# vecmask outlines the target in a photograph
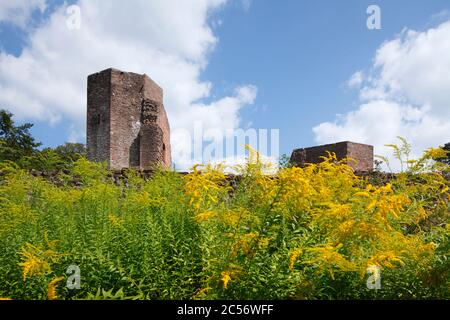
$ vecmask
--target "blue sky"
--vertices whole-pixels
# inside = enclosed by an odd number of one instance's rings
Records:
[[[203,76],[217,84],[216,88],[219,95],[233,85],[245,82],[254,83],[258,88],[258,96],[255,103],[256,108],[247,108],[242,111],[243,125],[251,121],[253,127],[270,128],[280,128],[281,146],[282,153],[290,153],[294,147],[315,145],[314,136],[311,128],[324,121],[333,120],[336,114],[345,113],[353,109],[358,101],[357,92],[346,87],[345,83],[356,70],[370,68],[377,48],[385,41],[391,39],[405,27],[417,30],[424,30],[438,23],[432,16],[450,8],[449,1],[363,1],[359,0],[347,1],[261,1],[253,0],[248,12],[241,10],[238,5],[228,7],[220,16],[224,24],[215,31],[220,40],[219,46],[212,54],[210,63]],[[368,30],[366,26],[366,10],[369,5],[376,3],[381,7],[382,30]]]
[[[418,98],[408,81],[385,77],[389,70],[405,70],[407,66],[394,65],[388,54],[395,55],[389,47],[384,48],[387,53],[378,57],[378,68],[387,72],[377,71],[374,63],[378,51],[385,44],[400,39],[400,45],[394,49],[416,61],[414,54],[424,42],[416,35],[401,35],[402,30],[413,30],[426,36],[428,30],[441,28],[443,36],[447,30],[442,27],[450,17],[450,4],[448,0],[344,1],[299,1],[239,0],[224,2],[215,0],[216,4],[205,4],[186,19],[192,28],[186,26],[186,34],[177,29],[172,36],[170,21],[161,27],[168,32],[146,38],[145,27],[151,35],[155,25],[140,25],[133,17],[135,13],[130,11],[129,21],[122,21],[132,35],[135,31],[133,24],[142,31],[130,45],[141,41],[157,43],[147,46],[149,50],[159,50],[182,60],[188,71],[190,63],[196,67],[195,72],[186,71],[186,83],[190,81],[199,93],[182,100],[202,111],[196,104],[214,107],[216,102],[226,97],[236,97],[236,117],[229,120],[235,127],[280,128],[280,153],[290,154],[293,148],[340,140],[357,140],[375,145],[382,154],[382,140],[355,125],[359,120],[351,119],[352,111],[357,119],[364,119],[360,106],[383,102],[383,106],[374,107],[381,111],[385,107],[400,108],[416,115],[415,122],[419,129],[413,130],[407,115],[397,126],[390,124],[384,143],[391,143],[396,134],[404,134],[420,148],[450,141],[449,127],[443,125],[434,136],[424,139],[407,134],[421,129],[430,114],[426,106],[441,110],[425,93]],[[84,48],[82,36],[71,42],[71,47],[45,43],[61,35],[49,31],[54,23],[49,22],[65,4],[61,1],[38,0],[34,8],[21,7],[22,23],[6,14],[8,8],[0,9],[0,49],[3,56],[0,60],[0,97],[4,91],[16,100],[0,99],[1,107],[12,109],[21,121],[34,122],[33,134],[46,146],[56,146],[70,139],[84,142],[83,110],[77,112],[58,107],[59,100],[36,93],[37,89],[27,87],[11,90],[20,78],[2,77],[1,72],[21,71],[24,64],[29,76],[23,80],[41,79],[31,74],[47,63],[51,64],[50,56],[68,55],[67,64],[80,64],[80,73],[70,70],[70,78],[85,81],[86,72],[102,70],[101,62],[98,67],[86,57],[93,48],[87,44]],[[171,68],[151,66],[143,55],[144,66],[111,58],[111,64],[117,61],[116,67],[134,68],[138,72],[145,71],[158,82],[170,86],[177,73],[167,75]],[[366,9],[371,4],[377,4],[381,10],[382,30],[369,30],[366,25],[367,16]],[[379,82],[384,82],[383,88],[391,86],[388,97],[360,98],[364,88],[379,89]],[[173,109],[165,103],[175,124],[186,125],[179,114],[183,112],[182,102],[176,102],[177,97],[169,97],[169,101],[182,106]],[[41,100],[34,113],[33,107],[8,106],[8,102],[21,100],[20,91],[27,93],[25,101]],[[251,86],[257,90],[253,98],[239,98],[235,89],[243,86]],[[66,88],[75,96],[79,92],[74,105],[83,109],[82,85],[71,91],[69,83]],[[360,71],[366,76],[357,86],[350,87],[347,82],[356,71]],[[89,22],[90,33],[107,32],[100,23]],[[195,39],[203,49],[189,45],[189,38],[198,34]],[[437,57],[444,68],[449,67],[448,60],[437,53]],[[23,52],[29,48],[32,62],[26,63]],[[5,56],[19,58],[18,66],[13,66]],[[64,74],[59,67],[53,76],[60,79]],[[159,13],[153,8],[148,12],[149,18]],[[200,86],[209,83],[210,88],[207,94]],[[53,84],[42,81],[43,88],[51,88]],[[49,69],[42,78],[53,77]],[[393,83],[407,83],[400,89]],[[49,49],[42,55],[40,45]],[[88,12],[88,5],[80,4],[81,8]],[[166,14],[172,10],[161,5]],[[328,123],[315,131],[312,129],[324,123]],[[442,119],[442,113],[434,115],[436,119]],[[211,35],[201,35],[207,28]],[[177,90],[168,88],[169,96]],[[41,13],[38,5],[46,5]],[[46,103],[53,106],[48,113]],[[177,48],[177,39],[184,43]],[[197,25],[193,19],[202,19]],[[115,36],[114,29],[107,34]],[[450,88],[445,84],[441,84],[441,88]],[[128,38],[118,38],[113,41],[119,41]],[[383,121],[381,117],[372,121]],[[37,69],[32,71],[34,62]],[[78,61],[77,55],[84,57]],[[135,59],[131,53],[129,59]]]

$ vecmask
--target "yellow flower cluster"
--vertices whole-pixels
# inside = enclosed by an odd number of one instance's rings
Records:
[[[217,214],[216,212],[212,211],[206,211],[199,213],[195,216],[195,220],[200,223],[204,221],[208,221],[211,218],[216,216]]]
[[[226,270],[221,272],[221,279],[224,290],[225,289],[229,288],[228,287],[229,282],[233,279],[234,279],[242,272],[242,268],[240,266],[232,265]]]
[[[54,300],[58,299],[56,288],[56,285],[63,280],[64,280],[64,277],[62,276],[58,277],[57,277],[50,281],[48,285],[47,294],[49,300]]]
[[[246,255],[248,255],[252,253],[253,247],[255,244],[253,240],[258,237],[257,233],[252,232],[252,233],[243,234],[233,246],[232,249],[231,255],[232,257],[236,257],[239,251],[242,250],[242,252]]]
[[[167,202],[165,198],[157,195],[155,196],[148,193],[150,192],[144,191],[140,191],[142,192],[134,193],[129,197],[128,201],[134,205],[135,205],[140,208],[151,207],[158,207],[162,206]]]
[[[208,210],[212,204],[218,203],[218,197],[224,190],[223,186],[225,183],[226,177],[223,171],[223,166],[219,165],[215,166],[209,165],[204,166],[204,170],[198,170],[203,165],[197,165],[193,167],[193,172],[185,176],[184,192],[189,199],[189,204],[196,212],[200,212],[201,208]]]
[[[229,255],[223,252],[215,260],[217,265],[225,255],[229,261],[239,264],[251,264],[258,252],[263,254],[273,239],[278,238],[276,245],[284,244],[279,236],[286,228],[302,226],[304,231],[298,230],[298,236],[293,243],[288,243],[287,265],[292,275],[304,278],[306,272],[326,273],[334,280],[336,273],[349,272],[364,275],[370,265],[393,269],[431,259],[435,250],[434,246],[426,242],[421,233],[408,235],[403,232],[403,225],[418,224],[429,216],[430,212],[417,195],[431,193],[447,194],[449,186],[439,177],[424,186],[410,182],[401,175],[390,184],[370,184],[364,179],[356,176],[348,163],[351,159],[337,160],[336,154],[329,154],[321,164],[311,164],[301,168],[295,167],[283,168],[275,174],[265,174],[261,168],[259,157],[251,152],[252,163],[247,164],[243,177],[246,190],[235,197],[241,201],[237,207],[228,195],[223,171],[207,166],[202,172],[195,166],[193,172],[187,176],[184,185],[185,193],[189,198],[189,204],[194,210],[196,219],[208,234],[216,233],[211,237],[229,246]],[[227,270],[219,272],[225,290],[238,273]],[[439,205],[448,206],[441,201]]]
[[[57,260],[59,256],[54,247],[56,240],[48,243],[50,248],[45,250],[29,243],[26,243],[22,248],[20,253],[22,257],[22,262],[18,264],[23,268],[23,280],[25,281],[27,277],[30,277],[36,275],[42,275],[51,272],[51,263]]]
[[[306,251],[313,254],[312,258],[303,262],[304,264],[313,265],[317,265],[320,271],[327,270],[334,280],[334,273],[336,269],[342,271],[357,271],[358,269],[356,264],[346,259],[342,254],[338,252],[343,246],[342,242],[336,245],[329,243],[310,248]]]
[[[403,194],[397,195],[392,194],[391,184],[389,184],[385,187],[383,187],[378,190],[374,192],[374,197],[368,205],[366,209],[368,213],[377,214],[379,218],[387,224],[388,215],[392,215],[393,217],[398,218],[405,210],[405,206],[410,205],[411,201],[407,196]],[[381,195],[378,198],[377,195]]]
[[[393,263],[396,263],[400,265],[404,265],[404,262],[392,251],[388,251],[382,254],[379,254],[370,258],[367,262],[367,266],[375,265],[378,266],[385,266],[392,269],[396,267]]]
[[[84,184],[73,189],[70,185],[57,186],[40,178],[35,178],[20,170],[8,169],[5,176],[0,163],[0,241],[6,249],[0,257],[0,265],[18,275],[19,279],[0,282],[0,292],[15,299],[41,297],[46,289],[47,299],[82,298],[84,289],[70,296],[62,287],[63,279],[55,271],[64,269],[69,261],[80,261],[90,269],[82,281],[88,292],[95,292],[101,282],[98,296],[112,297],[111,292],[117,292],[115,298],[126,298],[118,287],[130,283],[126,292],[134,297],[187,298],[201,299],[264,298],[307,298],[388,297],[404,297],[411,287],[408,282],[420,283],[425,288],[412,292],[410,296],[433,295],[435,291],[448,298],[448,272],[447,268],[450,228],[449,182],[445,177],[449,170],[431,160],[443,154],[438,150],[429,150],[422,160],[403,162],[415,170],[380,178],[374,173],[365,178],[357,177],[347,163],[352,159],[339,160],[332,153],[319,164],[309,164],[302,168],[288,167],[271,173],[255,150],[249,148],[249,163],[236,169],[240,174],[233,177],[225,174],[223,165],[198,165],[187,175],[166,171],[157,173],[146,181],[130,170],[127,185],[114,183],[95,171],[97,166],[85,161],[75,170]],[[382,272],[387,290],[368,292],[364,279],[368,270]],[[45,230],[62,242],[49,241]],[[144,279],[155,279],[150,288]],[[426,287],[429,279],[435,279],[432,285]]]
[[[297,259],[303,252],[304,251],[300,248],[298,248],[292,251],[290,258],[289,269],[292,270],[294,269],[294,266]]]
[[[122,227],[122,226],[124,222],[123,218],[121,218],[111,213],[111,214],[108,215],[108,218],[112,226],[118,228]]]
[[[448,151],[447,151],[442,148],[430,148],[426,151],[425,156],[426,157],[435,160],[444,158],[448,156]]]

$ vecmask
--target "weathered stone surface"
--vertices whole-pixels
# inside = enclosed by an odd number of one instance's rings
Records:
[[[142,75],[111,68],[88,76],[87,129],[87,143],[88,159],[96,161],[107,161],[110,169],[119,169],[133,167],[141,169],[148,168],[152,165],[159,164],[169,167],[171,163],[170,128],[163,102],[163,90],[146,75]]]
[[[320,157],[328,155],[326,151],[335,153],[338,160],[349,157],[357,161],[355,162],[351,161],[348,163],[355,171],[364,172],[373,170],[373,162],[374,158],[373,153],[373,146],[369,145],[346,141],[333,144],[330,144],[305,148],[295,149],[292,153],[290,161],[293,165],[302,167],[309,163],[318,163],[324,160]]]

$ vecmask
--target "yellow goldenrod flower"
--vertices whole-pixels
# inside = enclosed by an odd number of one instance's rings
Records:
[[[342,242],[335,246],[330,243],[328,244],[320,245],[316,247],[308,249],[308,252],[314,253],[314,257],[310,260],[304,262],[304,264],[316,265],[317,263],[319,266],[319,270],[322,271],[327,270],[330,274],[333,280],[334,278],[334,269],[337,268],[343,271],[356,271],[357,269],[356,265],[352,262],[347,260],[344,256],[339,253],[338,250],[343,247]]]
[[[384,193],[389,193],[393,192],[393,191],[391,183],[389,183],[384,186],[379,188],[379,189],[375,191],[375,194]]]
[[[113,214],[109,214],[108,217],[110,222],[113,227],[121,227],[123,225],[124,221],[122,218],[118,217]]]
[[[440,159],[447,157],[448,151],[445,150],[441,148],[429,148],[425,153],[425,157],[433,160]]]
[[[23,280],[26,280],[27,276],[40,275],[51,272],[51,268],[49,262],[56,257],[56,253],[51,249],[44,251],[37,247],[29,243],[27,243],[21,250],[20,254],[22,257],[23,262],[18,264],[23,267]]]
[[[377,228],[374,224],[370,224],[363,222],[362,222],[358,224],[356,228],[360,235],[365,237],[366,238],[377,238],[380,232],[379,228]]]
[[[221,272],[222,279],[221,277],[221,279],[223,284],[223,288],[226,289],[228,288],[228,284],[231,279],[230,272],[228,271],[225,271]]]
[[[366,266],[374,265],[382,267],[380,266],[385,266],[393,270],[396,266],[392,263],[397,263],[401,265],[405,264],[402,259],[401,259],[392,251],[388,251],[383,253],[382,253],[372,257],[368,260]]]
[[[432,251],[436,249],[437,247],[437,245],[433,242],[429,242],[431,243],[424,244],[422,247],[422,249],[427,250],[432,250]]]
[[[355,221],[351,220],[347,220],[349,221],[346,221],[339,226],[339,231],[343,234],[345,235],[347,233],[352,229],[355,224]]]
[[[65,277],[61,276],[56,278],[55,278],[49,282],[48,286],[47,295],[49,300],[55,300],[58,298],[56,288],[57,283],[65,279],[63,278]]]
[[[195,216],[195,220],[199,223],[206,221],[215,216],[216,216],[216,213],[212,211],[207,211],[200,213]]]
[[[377,200],[373,200],[367,207],[366,210],[369,211],[373,209],[377,204]]]
[[[228,285],[232,279],[237,277],[238,274],[242,272],[242,267],[234,264],[230,264],[227,269],[227,270],[220,272],[222,284],[224,289],[228,289]]]
[[[225,224],[225,225],[234,227],[240,222],[242,223],[244,220],[250,217],[250,213],[247,209],[243,208],[237,208],[239,209],[234,209],[226,210],[220,213],[219,220],[220,218],[221,223]]]
[[[290,257],[289,269],[292,270],[294,269],[294,265],[298,257],[302,254],[303,250],[299,248],[296,248],[292,253]]]
[[[269,243],[272,239],[272,237],[264,237],[259,240],[259,244],[261,248],[268,248],[266,247],[270,244]]]
[[[229,188],[225,183],[226,177],[223,171],[223,165],[213,166],[209,164],[204,166],[204,170],[200,171],[196,168],[203,165],[197,165],[193,167],[193,172],[185,176],[184,193],[189,197],[189,206],[193,207],[194,211],[198,212],[202,209],[209,209],[211,205],[217,203],[219,198],[218,196],[227,192]]]
[[[361,191],[363,192],[357,192],[353,195],[355,196],[368,197],[372,196],[366,191]]]
[[[242,272],[242,267],[233,264],[228,266],[228,270],[222,271],[221,274],[221,279],[223,286],[224,289],[227,289],[229,283],[232,279],[233,278],[237,277],[238,274]]]
[[[259,235],[256,233],[249,233],[241,236],[239,240],[233,245],[231,256],[234,257],[237,255],[238,251],[242,249],[243,253],[247,255],[251,253],[252,251],[251,241]]]

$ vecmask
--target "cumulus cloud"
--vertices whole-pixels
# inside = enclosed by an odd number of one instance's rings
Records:
[[[0,2],[0,22],[8,22],[18,26],[25,29],[26,24],[29,20],[34,10],[39,10],[40,12],[44,12],[46,8],[46,0],[15,0],[13,1],[7,0]]]
[[[221,9],[227,0],[149,0],[119,1],[79,0],[74,4],[79,6],[81,15],[80,28],[67,28],[67,21],[72,17],[65,4],[55,9],[43,23],[29,31],[27,45],[18,57],[0,51],[0,105],[9,109],[19,118],[55,123],[67,120],[67,136],[72,140],[84,141],[86,102],[86,75],[111,67],[139,73],[146,73],[164,89],[164,101],[172,129],[183,128],[191,132],[194,121],[202,121],[204,127],[235,128],[239,125],[239,109],[254,102],[257,88],[250,85],[243,85],[230,95],[204,105],[198,101],[209,97],[213,84],[199,78],[207,64],[209,53],[213,50],[218,40],[209,25],[211,13]],[[3,1],[0,7],[4,11]],[[34,3],[42,4],[43,0]]]
[[[358,71],[354,73],[348,81],[347,83],[348,87],[353,88],[359,88],[361,84],[362,84],[364,79],[364,75],[362,71]]]
[[[223,131],[230,129],[236,128],[239,121],[239,109],[244,105],[253,104],[257,93],[257,88],[252,85],[246,85],[236,89],[234,95],[232,96],[225,97],[207,104],[193,103],[189,109],[190,117],[185,117],[185,114],[174,115],[175,122],[184,128],[189,127],[192,122],[192,119],[205,119],[204,124],[206,125],[206,129],[211,128],[217,129]]]
[[[450,140],[450,20],[434,28],[421,32],[405,29],[395,38],[382,44],[377,50],[372,68],[368,77],[360,78],[358,71],[350,79],[348,83],[360,88],[359,95],[361,103],[357,109],[344,115],[338,116],[334,122],[324,122],[313,128],[316,142],[321,143],[327,143],[340,140],[353,140],[357,142],[374,144],[376,154],[389,155],[390,151],[383,144],[395,142],[397,136],[402,136],[408,139],[413,145],[413,156],[419,156],[422,151],[432,146],[442,145]]]

